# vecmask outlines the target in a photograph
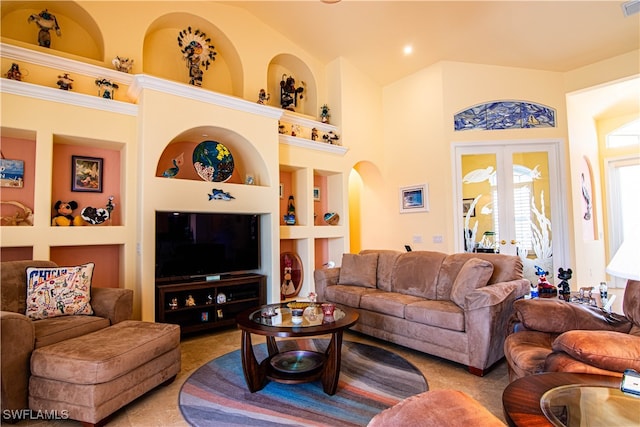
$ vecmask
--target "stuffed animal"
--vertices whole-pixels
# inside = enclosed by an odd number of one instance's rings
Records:
[[[79,226],[83,225],[83,221],[81,217],[72,215],[73,210],[77,209],[78,205],[77,202],[73,201],[65,202],[59,200],[55,203],[54,208],[57,214],[52,218],[51,226]]]

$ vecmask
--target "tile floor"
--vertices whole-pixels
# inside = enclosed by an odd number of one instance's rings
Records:
[[[176,379],[171,385],[159,388],[141,397],[116,413],[107,425],[108,427],[169,426],[189,426],[182,417],[178,405],[178,397],[181,386],[191,373],[211,359],[240,348],[240,330],[231,329],[212,333],[182,338],[182,368]],[[382,347],[400,354],[421,370],[427,379],[430,390],[450,388],[463,391],[476,399],[495,415],[504,421],[501,399],[502,393],[508,382],[506,362],[502,361],[490,372],[482,378],[469,374],[464,366],[359,334],[347,331],[343,339],[361,342]],[[46,427],[79,427],[80,423],[68,420],[60,421],[21,421],[15,426]],[[254,336],[254,344],[265,341],[259,337]]]

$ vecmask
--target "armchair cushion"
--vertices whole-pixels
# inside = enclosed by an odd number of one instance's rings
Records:
[[[93,310],[90,304],[91,281],[94,267],[93,262],[79,266],[48,268],[29,267],[26,271],[27,289],[27,302],[26,315],[32,319],[36,320],[68,315],[93,315]]]
[[[338,284],[343,285],[352,285],[370,288],[376,288],[376,278],[378,258],[378,253],[370,253],[366,254],[343,254]]]
[[[457,306],[464,308],[466,295],[470,293],[476,289],[487,285],[488,280],[490,279],[494,269],[493,264],[488,261],[476,258],[472,258],[465,262],[462,268],[459,272],[453,284],[451,292],[450,298]]]
[[[573,358],[596,367],[612,371],[622,372],[628,368],[640,370],[640,360],[638,356],[640,352],[640,337],[608,331],[587,331],[576,330],[563,333],[552,344],[553,351],[566,353]]]

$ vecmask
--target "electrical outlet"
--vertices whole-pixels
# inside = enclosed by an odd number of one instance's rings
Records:
[[[423,241],[423,239],[421,235],[413,235],[412,240],[413,243],[422,243]]]
[[[441,235],[433,235],[432,240],[432,242],[438,244],[443,243],[443,236]]]

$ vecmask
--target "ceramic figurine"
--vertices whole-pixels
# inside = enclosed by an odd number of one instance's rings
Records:
[[[117,71],[128,73],[129,73],[133,66],[133,60],[128,58],[122,58],[118,56],[116,56],[112,61],[112,63]]]
[[[169,304],[170,309],[172,310],[176,310],[178,307],[178,302],[177,298],[172,298],[171,302]]]
[[[12,63],[11,67],[7,73],[6,72],[6,77],[9,79],[13,80],[22,81],[22,74],[20,70],[19,65],[16,63]]]
[[[192,295],[188,295],[187,299],[185,301],[185,306],[189,307],[190,306],[195,306],[196,304],[195,300]]]
[[[324,123],[329,123],[330,114],[329,112],[330,110],[326,103],[321,107],[320,112],[321,122]]]
[[[557,291],[556,287],[549,283],[546,277],[549,273],[549,272],[545,270],[538,266],[533,266],[536,270],[536,274],[538,277],[538,289],[540,297],[547,296],[551,296],[556,295]]]
[[[279,122],[278,126],[278,130],[279,134],[285,134],[286,132],[285,125],[284,125]]]
[[[295,80],[292,76],[288,76],[285,74],[283,74],[280,84],[281,92],[281,107],[286,110],[295,111],[295,107],[297,107],[298,102],[298,98],[303,99],[302,93],[305,89],[302,87],[295,87]],[[304,87],[305,83],[301,82]]]
[[[180,169],[180,167],[184,162],[184,153],[181,153],[180,155],[173,159],[172,160],[173,167],[166,169],[162,174],[163,177],[168,178],[174,178],[178,173]]]
[[[300,126],[298,125],[292,125],[291,130],[291,136],[295,136],[294,137],[298,135],[299,132],[300,134]]]
[[[58,78],[57,84],[61,90],[72,90],[72,83],[74,80],[70,78],[69,74],[67,73],[62,74],[64,75],[59,75]]]
[[[570,301],[570,285],[568,282],[572,276],[572,271],[570,268],[566,270],[559,268],[557,277],[562,280],[561,281],[558,286],[559,290],[559,297],[566,301]]]
[[[294,195],[290,195],[288,199],[288,204],[287,213],[284,217],[284,221],[286,225],[295,225],[296,221],[295,214]]]
[[[318,129],[314,127],[311,131],[311,139],[314,141],[316,141],[318,137]]]
[[[212,295],[208,294],[210,295],[207,295],[207,297],[206,304],[209,305],[213,304],[213,299]]]
[[[270,99],[270,94],[266,93],[267,92],[263,89],[260,89],[259,94],[259,98],[257,102],[259,104],[263,104],[261,105],[267,104]]]
[[[339,145],[338,142],[340,137],[332,131],[329,131],[329,132],[323,135],[323,140],[328,143],[334,145]]]
[[[35,22],[40,29],[38,35],[38,44],[43,47],[49,48],[51,44],[51,39],[50,30],[55,30],[56,35],[61,36],[61,31],[56,18],[53,14],[49,13],[47,9],[46,9],[37,14],[33,14],[29,16],[28,23]]]
[[[201,67],[208,69],[217,54],[214,50],[214,46],[210,44],[211,39],[207,38],[206,34],[198,29],[193,32],[190,26],[185,30],[180,31],[178,38],[178,43],[189,70],[189,84],[196,86],[202,86],[203,72]]]
[[[228,201],[236,198],[229,194],[231,193],[229,193],[219,189],[213,189],[211,194],[208,195],[210,201],[211,200],[223,200]]]
[[[95,82],[99,89],[98,91],[98,95],[106,99],[113,99],[115,90],[119,88],[118,85],[105,78],[100,79],[96,79]]]

